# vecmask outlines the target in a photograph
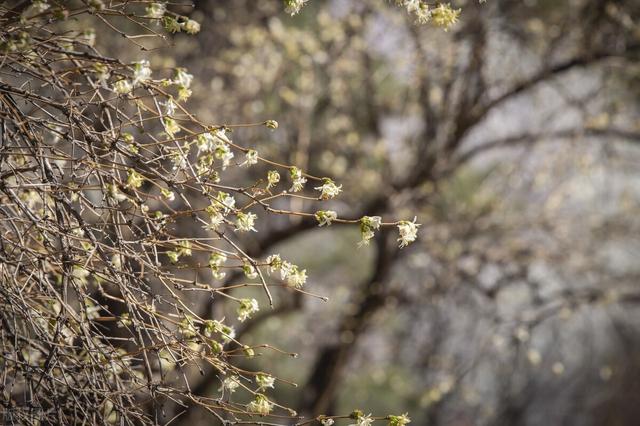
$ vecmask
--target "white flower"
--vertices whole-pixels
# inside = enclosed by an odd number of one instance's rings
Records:
[[[224,379],[221,386],[218,390],[221,391],[227,390],[231,393],[234,393],[240,385],[239,378],[236,376],[231,376]]]
[[[165,110],[165,115],[173,116],[174,115],[177,108],[177,106],[175,102],[174,102],[172,98],[169,98],[166,102],[162,103],[160,103],[164,106]]]
[[[251,315],[258,311],[259,311],[259,307],[258,303],[256,299],[240,299],[238,309],[237,307],[238,320],[242,322],[251,317]]]
[[[253,213],[248,213],[238,212],[237,214],[236,227],[236,231],[252,231],[256,232],[258,231],[254,228],[255,220],[257,217],[257,215]]]
[[[229,212],[231,210],[235,208],[235,204],[236,202],[233,196],[225,192],[220,191],[217,195],[216,200],[219,204],[221,204],[224,210],[225,214]]]
[[[259,386],[259,390],[265,390],[268,388],[274,388],[275,378],[267,374],[262,373],[258,373],[256,376],[255,380],[256,382]]]
[[[302,190],[307,180],[306,178],[302,176],[302,172],[299,168],[295,167],[290,167],[290,176],[292,180],[292,186],[289,190],[293,192],[298,192]]]
[[[280,174],[276,171],[274,170],[270,170],[267,174],[267,181],[268,183],[266,188],[267,190],[276,185],[280,180]]]
[[[314,216],[318,222],[320,227],[324,225],[330,226],[333,220],[337,219],[337,213],[334,211],[328,210],[326,211],[317,211]]]
[[[357,245],[360,247],[364,245],[368,245],[370,241],[375,235],[374,231],[379,229],[381,222],[381,217],[377,216],[363,216],[360,221],[360,226],[362,241]]]
[[[287,284],[296,288],[302,288],[306,282],[307,277],[306,274],[306,270],[300,270],[297,266],[290,263],[286,261],[283,261],[280,268],[281,274],[281,279],[286,280]]]
[[[397,239],[400,243],[399,247],[402,248],[415,241],[417,237],[417,231],[419,226],[422,226],[416,223],[417,217],[414,217],[414,220],[412,222],[406,221],[402,221],[397,225],[399,230],[400,238]]]
[[[320,421],[322,426],[332,426],[335,422],[334,420],[330,418],[325,418],[327,419],[321,419]]]
[[[173,138],[173,136],[181,131],[181,128],[175,120],[169,117],[164,117],[162,121],[165,131],[169,137]]]
[[[150,64],[148,60],[142,60],[134,64],[134,74],[133,85],[135,86],[141,82],[149,80],[151,76],[151,72]]]
[[[244,263],[243,267],[243,271],[245,275],[248,279],[254,279],[258,277],[258,273],[255,268],[254,266],[249,263]]]
[[[321,192],[320,198],[323,200],[327,200],[336,197],[341,191],[342,185],[338,186],[330,179],[326,178],[325,177],[323,185],[319,187],[315,187],[316,190],[320,190]]]
[[[121,94],[125,94],[129,93],[133,90],[133,86],[129,80],[124,79],[118,81],[114,83],[113,88],[116,93]]]
[[[162,188],[161,191],[162,196],[167,200],[169,201],[173,201],[175,200],[175,196],[174,192],[164,188]]]
[[[209,262],[209,266],[213,267],[214,266],[220,266],[227,261],[227,255],[221,252],[215,252],[210,255]]]
[[[250,149],[245,154],[245,161],[240,164],[240,166],[249,166],[254,165],[258,163],[258,152],[254,150]]]
[[[359,416],[356,421],[357,422],[348,426],[370,426],[374,421],[375,420],[371,418],[371,414],[365,416],[363,415]]]
[[[410,418],[409,418],[407,413],[400,415],[393,415],[389,416],[389,426],[404,426],[411,422]]]
[[[152,3],[145,8],[146,14],[145,16],[149,18],[157,19],[161,19],[164,15],[166,11],[166,5],[163,3],[158,3],[160,2],[156,3]]]
[[[214,279],[220,280],[224,278],[227,274],[220,271],[220,265],[227,261],[227,255],[223,253],[219,252],[213,252],[209,258],[209,266],[213,275]]]
[[[279,254],[273,254],[275,255],[271,255],[266,258],[266,262],[269,266],[268,267],[268,272],[270,273],[275,271],[281,268],[283,262]]]
[[[184,31],[191,35],[196,34],[199,32],[201,28],[200,24],[196,21],[189,19],[183,25],[183,27]]]
[[[247,405],[248,410],[251,412],[262,415],[267,415],[272,411],[273,405],[265,396],[261,394],[257,394],[256,399]]]
[[[193,80],[193,75],[188,73],[185,68],[176,68],[174,75],[173,83],[178,85],[184,88],[189,88]]]
[[[285,12],[291,15],[292,16],[298,14],[304,5],[308,0],[285,0]]]

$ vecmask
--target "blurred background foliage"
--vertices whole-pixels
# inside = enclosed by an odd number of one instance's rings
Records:
[[[639,158],[640,2],[619,0],[498,0],[453,2],[464,10],[459,23],[449,31],[414,24],[404,11],[385,1],[313,0],[295,17],[282,14],[280,1],[222,0],[196,2],[194,10],[181,10],[204,25],[196,38],[176,35],[172,47],[148,52],[153,67],[185,66],[196,76],[191,104],[204,122],[235,124],[277,119],[280,128],[266,136],[263,130],[239,129],[233,139],[255,148],[265,157],[296,165],[318,176],[330,176],[343,185],[344,194],[328,206],[344,217],[379,214],[393,219],[416,215],[422,226],[417,244],[399,251],[393,234],[383,230],[372,246],[356,250],[357,229],[335,226],[319,232],[312,221],[285,216],[265,219],[244,242],[252,255],[278,253],[309,270],[309,292],[329,296],[330,302],[298,295],[280,296],[273,311],[264,310],[238,332],[247,343],[267,342],[301,354],[295,359],[269,354],[245,362],[299,385],[275,387],[275,400],[298,409],[304,415],[350,412],[356,406],[379,414],[409,412],[415,425],[452,425],[634,425],[640,412],[639,222],[640,190]],[[206,370],[195,378],[195,389],[213,393],[221,385],[216,374]],[[174,422],[205,424],[204,414],[191,410]],[[282,202],[282,207],[312,212],[312,206],[295,199]],[[262,178],[268,170],[257,165],[248,171],[247,183]],[[212,313],[232,317],[232,308],[214,302]],[[113,40],[111,49],[123,49],[123,41]]]

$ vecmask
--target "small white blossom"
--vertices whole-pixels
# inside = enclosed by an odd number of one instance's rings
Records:
[[[337,214],[336,212],[331,210],[326,210],[328,211],[317,211],[314,216],[318,222],[320,227],[324,226],[325,225],[330,226],[333,220],[337,219]]]
[[[149,80],[151,76],[152,70],[151,72],[150,64],[148,60],[142,60],[134,64],[134,74],[133,85],[135,86],[142,82]]]
[[[286,0],[284,1],[285,5],[285,12],[293,16],[299,13],[303,7],[304,5],[308,0]]]
[[[186,68],[176,68],[174,74],[173,83],[185,88],[189,88],[193,80],[193,75],[187,72]]]
[[[174,192],[164,188],[162,188],[161,191],[162,196],[167,200],[169,201],[173,201],[175,200],[175,196]]]
[[[125,94],[130,93],[133,89],[133,87],[130,81],[125,79],[123,79],[114,83],[113,88],[116,93],[121,94]]]
[[[200,32],[201,27],[199,23],[197,21],[189,19],[183,24],[183,28],[185,32],[192,35],[197,33]]]
[[[331,199],[337,196],[341,191],[342,185],[338,186],[330,179],[326,178],[325,177],[323,185],[319,187],[315,187],[316,190],[320,190],[321,192],[320,198],[323,200]]]
[[[398,224],[398,228],[400,236],[401,237],[397,239],[400,243],[399,247],[402,248],[415,241],[417,237],[417,232],[420,225],[416,223],[417,218],[415,216],[413,222],[407,221],[402,221]]]
[[[243,267],[243,271],[245,275],[248,279],[254,279],[258,277],[258,273],[255,268],[254,266],[249,263],[244,263]]]
[[[222,384],[218,391],[222,391],[227,390],[231,393],[234,393],[240,385],[239,377],[235,376],[231,376],[226,378],[222,381]]]
[[[360,227],[362,240],[358,244],[360,247],[364,245],[368,245],[370,241],[375,235],[374,231],[379,229],[381,224],[381,217],[377,216],[363,216],[360,221]]]
[[[237,307],[238,320],[242,322],[251,317],[255,312],[259,311],[259,307],[258,303],[256,299],[240,299],[238,309]]]
[[[374,421],[375,420],[371,418],[371,414],[369,414],[365,416],[363,415],[359,416],[356,420],[356,423],[355,423],[348,426],[371,426]]]
[[[283,262],[279,254],[273,254],[275,255],[271,255],[266,258],[266,263],[269,265],[268,270],[269,273],[273,272],[281,268]]]
[[[267,374],[262,373],[258,373],[256,376],[255,380],[259,387],[259,390],[265,390],[268,388],[274,388],[275,378]]]
[[[280,175],[277,171],[273,170],[270,170],[267,174],[267,181],[268,183],[266,188],[267,190],[275,186],[280,180]]]
[[[240,166],[249,166],[254,165],[258,163],[258,152],[254,150],[251,149],[246,152],[245,157],[245,161],[240,164]]]
[[[258,232],[254,227],[255,222],[257,215],[253,213],[249,213],[237,212],[236,229],[238,231],[251,231]]]
[[[267,397],[261,394],[257,394],[255,400],[254,400],[246,406],[250,412],[262,415],[267,415],[272,411],[273,405],[267,398]]]
[[[298,192],[302,190],[307,180],[306,178],[302,176],[302,172],[299,168],[295,167],[290,167],[290,176],[292,180],[292,185],[290,191],[294,192]]]
[[[329,418],[325,418],[320,420],[322,426],[332,426],[335,422],[333,419]]]

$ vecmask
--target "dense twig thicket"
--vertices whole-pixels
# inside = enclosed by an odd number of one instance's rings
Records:
[[[400,247],[415,241],[418,225],[413,221],[384,222],[380,216],[342,219],[330,210],[312,214],[274,208],[275,199],[294,197],[321,202],[339,195],[341,187],[328,178],[309,175],[298,168],[262,158],[258,152],[233,140],[232,133],[236,127],[263,126],[265,132],[278,128],[275,120],[240,125],[202,122],[183,105],[191,94],[192,75],[182,68],[153,71],[146,60],[129,63],[103,54],[96,47],[96,29],[114,32],[146,51],[148,39],[167,39],[167,33],[198,33],[201,24],[170,10],[164,2],[87,0],[66,2],[42,1],[3,2],[0,6],[0,314],[0,384],[3,422],[17,424],[156,424],[164,402],[201,406],[225,424],[252,423],[271,424],[296,414],[268,398],[266,391],[280,381],[267,373],[241,370],[233,361],[235,357],[254,357],[259,348],[291,355],[265,344],[253,348],[235,340],[232,319],[212,319],[192,310],[185,299],[194,293],[206,298],[225,298],[237,303],[237,320],[242,322],[260,309],[257,299],[235,298],[228,290],[241,287],[254,288],[272,304],[272,291],[304,292],[307,271],[274,255],[264,259],[251,258],[242,247],[236,235],[254,231],[258,213],[311,216],[321,225],[348,223],[359,225],[365,245],[381,226],[398,227]],[[190,392],[187,369],[207,364],[216,368],[223,384],[217,397],[204,397]],[[431,21],[445,28],[454,23],[459,12],[446,6],[430,9],[424,2],[399,2],[421,21]],[[258,182],[244,182],[240,169],[261,162],[272,169]],[[241,387],[250,399],[235,402],[227,396]],[[225,287],[215,284],[230,271],[238,279]],[[296,13],[305,1],[285,1],[287,12]],[[388,416],[390,424],[401,425],[409,422],[406,416]],[[358,411],[350,415],[360,425],[372,420]],[[209,268],[212,279],[200,283],[197,271]],[[185,237],[179,229],[196,224],[199,232]],[[331,418],[319,418],[324,425],[334,423]],[[267,421],[256,415],[275,415]]]

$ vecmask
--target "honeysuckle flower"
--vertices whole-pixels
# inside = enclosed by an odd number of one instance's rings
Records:
[[[239,377],[235,376],[231,376],[226,378],[222,381],[221,387],[217,390],[222,391],[227,390],[231,393],[234,393],[240,385]]]
[[[162,196],[167,200],[169,201],[173,201],[175,200],[175,196],[174,192],[164,188],[162,188],[161,191]]]
[[[333,419],[329,418],[324,418],[320,420],[321,425],[324,426],[332,426],[335,422]]]
[[[238,231],[251,231],[258,232],[254,227],[255,222],[257,215],[253,213],[249,213],[237,212],[236,229]]]
[[[161,105],[163,105],[165,110],[165,115],[173,116],[175,113],[177,108],[177,104],[174,102],[172,98],[170,98],[165,102],[161,102]]]
[[[194,20],[188,19],[183,25],[183,27],[184,31],[191,35],[196,34],[200,31],[201,27],[199,23],[198,22]]]
[[[306,270],[300,270],[296,265],[292,265],[288,272],[286,279],[287,284],[296,288],[302,288],[306,282],[307,279]]]
[[[223,345],[218,342],[214,340],[210,340],[212,341],[209,341],[210,347],[212,351],[214,354],[218,354],[222,352],[223,348]]]
[[[268,120],[264,123],[267,128],[274,130],[278,128],[278,122],[274,120]]]
[[[291,192],[298,192],[302,190],[307,180],[306,178],[302,176],[302,172],[299,168],[295,167],[291,167],[289,171],[290,171],[290,176],[292,180],[292,186],[290,189]]]
[[[170,157],[173,165],[172,170],[184,170],[188,167],[188,163],[186,155],[188,152],[188,147],[185,146],[183,149],[185,153],[183,154],[178,148],[173,152]]]
[[[151,76],[152,70],[151,72],[150,64],[148,60],[142,60],[135,63],[134,66],[134,74],[133,85],[135,86],[142,82],[149,80]]]
[[[145,8],[146,15],[145,16],[149,18],[158,19],[162,19],[166,11],[166,3],[155,2],[157,3],[152,3]]]
[[[416,240],[417,236],[418,227],[422,225],[416,223],[417,217],[414,217],[414,220],[412,222],[408,221],[402,221],[397,224],[400,236],[401,237],[397,239],[400,243],[399,247],[401,248],[405,247]]]
[[[371,426],[374,421],[373,417],[372,419],[370,414],[367,415],[361,415],[357,417],[356,422],[348,426]]]
[[[299,13],[300,12],[304,5],[308,0],[284,0],[285,10],[285,12],[293,16]]]
[[[259,387],[258,389],[263,391],[267,389],[268,388],[274,388],[275,378],[267,374],[262,373],[258,373],[256,376],[255,380]]]
[[[191,242],[188,240],[183,240],[178,243],[178,245],[176,251],[177,251],[179,255],[190,256],[192,255],[192,249],[191,251],[192,246]]]
[[[442,27],[447,31],[449,28],[458,22],[458,19],[462,9],[453,9],[449,4],[445,4],[441,3],[431,11],[431,17],[435,25]]]
[[[207,337],[211,337],[214,333],[218,333],[222,335],[224,341],[227,342],[235,338],[235,331],[232,326],[228,326],[217,320],[206,320],[204,324],[204,335]]]
[[[368,245],[370,241],[375,235],[375,230],[378,230],[381,224],[381,217],[377,216],[363,216],[360,221],[360,228],[362,240],[358,244],[359,248],[364,245]]]
[[[255,351],[250,346],[244,345],[243,348],[243,353],[244,353],[246,357],[251,358],[255,355]]]
[[[134,170],[133,169],[129,169],[128,171],[127,182],[126,186],[132,188],[137,188],[141,187],[144,181],[144,177]]]
[[[251,317],[255,312],[259,311],[259,307],[258,303],[256,299],[250,299],[244,298],[246,299],[240,299],[238,309],[237,307],[238,320],[242,322]]]
[[[261,415],[267,415],[272,411],[273,405],[267,398],[267,397],[261,394],[257,394],[254,400],[247,405],[247,408],[250,412]]]
[[[214,154],[216,158],[222,160],[222,169],[225,170],[230,163],[230,161],[234,158],[234,154],[228,144],[223,142],[218,142],[214,150]]]
[[[197,336],[197,330],[194,324],[191,316],[186,315],[184,319],[179,323],[178,328],[183,337],[188,339]]]
[[[267,190],[275,186],[280,180],[280,175],[277,171],[273,170],[269,170],[267,174],[267,181],[268,183],[266,188]]]
[[[245,161],[240,164],[240,166],[249,166],[254,165],[258,163],[258,152],[255,150],[249,149],[245,154]]]
[[[331,199],[338,195],[341,191],[342,185],[338,186],[329,178],[324,178],[323,185],[319,187],[315,187],[316,190],[320,190],[321,192],[320,198],[323,200]]]
[[[166,254],[170,261],[175,264],[176,263],[178,262],[180,256],[178,252],[174,251],[167,251]]]
[[[254,266],[247,262],[245,262],[243,266],[243,271],[245,275],[248,279],[254,279],[258,277],[258,273],[255,268]]]
[[[266,262],[269,266],[268,269],[268,273],[274,272],[275,271],[281,268],[283,262],[279,254],[273,254],[275,255],[271,255],[266,258]]]
[[[330,226],[332,222],[336,219],[337,219],[337,214],[336,212],[331,210],[324,211],[320,210],[322,211],[317,211],[314,216],[318,222],[320,227],[324,226],[325,225]]]
[[[173,136],[181,131],[181,129],[177,122],[172,118],[168,117],[163,117],[162,121],[165,131],[169,137],[173,138]]]
[[[210,255],[209,259],[209,263],[208,261],[210,267],[218,267],[220,266],[227,261],[227,255],[221,252],[214,252]]]
[[[215,138],[211,133],[207,132],[198,135],[195,141],[196,146],[198,149],[198,156],[202,153],[212,152],[215,148]]]
[[[125,94],[129,93],[133,90],[133,86],[130,81],[126,79],[122,79],[114,83],[113,88],[116,93],[121,94]]]
[[[126,200],[128,197],[121,192],[116,184],[107,184],[106,187],[107,191],[107,195],[118,202]]]
[[[235,201],[234,197],[227,193],[222,191],[219,191],[215,199],[224,210],[224,212],[226,215],[229,211],[234,209],[236,201]]]
[[[176,68],[174,72],[173,83],[185,88],[189,88],[193,80],[193,75],[187,72],[185,68],[180,67]]]
[[[389,426],[404,426],[411,422],[410,418],[409,418],[407,413],[400,415],[393,415],[389,416]]]

